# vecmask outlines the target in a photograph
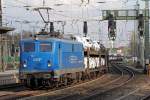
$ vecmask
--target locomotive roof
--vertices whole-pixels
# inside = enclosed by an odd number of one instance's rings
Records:
[[[41,39],[35,40],[31,38],[29,39],[24,39],[20,41],[23,42],[27,42],[40,41],[48,41],[46,42],[53,41],[57,41],[71,43],[77,44],[81,44],[83,43],[72,40],[63,39],[53,38]]]

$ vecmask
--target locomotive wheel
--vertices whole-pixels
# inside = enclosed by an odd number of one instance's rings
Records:
[[[37,78],[36,80],[33,76],[30,80],[30,86],[32,89],[36,89],[38,87],[38,83]]]
[[[32,88],[32,90],[34,85],[33,84],[33,79],[29,78],[24,82],[24,85],[28,88]]]
[[[34,79],[35,88],[38,88],[39,87],[38,82],[38,80],[36,79]]]
[[[42,87],[45,88],[46,86],[46,81],[44,80],[42,80]]]
[[[25,86],[29,88],[31,88],[31,79],[27,79],[25,83]]]

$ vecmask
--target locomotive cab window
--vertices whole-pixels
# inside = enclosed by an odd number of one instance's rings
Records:
[[[34,52],[35,50],[35,43],[24,43],[23,50],[23,52]]]
[[[52,50],[52,43],[40,43],[40,52],[51,52]]]

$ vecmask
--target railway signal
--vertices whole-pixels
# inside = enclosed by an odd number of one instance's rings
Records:
[[[83,25],[84,23],[83,28],[83,32],[86,38],[88,32],[88,28],[87,21],[84,21]]]
[[[138,19],[138,26],[139,36],[142,37],[144,36],[144,19],[143,14],[139,14]]]
[[[52,22],[50,22],[50,33],[53,33],[54,31],[54,23]]]
[[[116,21],[113,19],[115,19],[113,15],[111,14],[110,13],[107,19],[108,19],[108,36],[110,40],[115,41],[116,37]]]
[[[102,13],[103,20],[108,20],[109,15],[112,14],[114,15],[116,21],[117,20],[137,20],[138,13],[137,12],[137,11],[142,13],[144,15],[139,15],[139,22],[138,26],[139,36],[142,36],[143,38],[142,48],[141,48],[144,54],[141,54],[145,56],[141,58],[144,59],[140,61],[142,62],[144,69],[146,65],[146,63],[144,62],[149,61],[150,54],[149,51],[149,18],[150,20],[149,11],[149,2],[150,0],[143,0],[141,1],[145,1],[145,9],[139,9],[141,10],[137,9],[139,10],[135,9],[121,10],[103,10]]]

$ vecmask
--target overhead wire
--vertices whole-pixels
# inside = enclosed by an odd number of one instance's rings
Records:
[[[64,17],[72,18],[72,10],[71,12],[71,16],[68,16],[63,14],[57,13],[58,11],[54,9],[56,12],[54,14]],[[21,3],[20,0],[16,0],[14,1],[19,1],[20,3],[24,4],[28,5],[26,4],[29,4],[21,1]],[[15,6],[13,7],[17,7],[21,8],[21,6]],[[29,6],[32,7],[38,7],[36,6]],[[77,19],[81,19],[83,18],[79,18]],[[10,4],[9,6],[11,6]],[[23,6],[22,8],[24,8]],[[72,9],[72,6],[71,7]],[[83,16],[83,15],[82,14],[82,16]]]
[[[58,13],[58,11],[54,9],[54,11],[53,14],[61,16],[61,17],[68,18],[72,20],[72,27],[74,31],[73,25],[75,21],[79,20],[78,21],[83,21],[84,18],[83,17],[84,16],[84,11],[82,11],[82,18],[79,17],[75,18],[73,17],[72,10],[73,8],[72,7],[74,6],[72,5],[73,3],[72,3],[72,0],[71,0],[71,16],[65,15],[65,14]],[[20,6],[20,8],[24,8],[26,6],[27,7],[27,6],[31,8],[39,7],[37,5],[30,5],[27,2],[24,2],[20,0],[14,0],[15,2],[18,2],[22,4],[25,5],[25,6],[23,6],[22,7]],[[86,16],[87,18],[86,19],[88,20],[89,17],[89,9],[88,8],[86,9],[87,10],[87,16]],[[22,17],[20,17],[21,18],[20,20],[26,20],[26,19],[22,19]],[[19,6],[14,6],[14,7],[19,7]],[[9,5],[10,7],[11,5]],[[18,17],[16,19],[18,19]],[[91,21],[93,21],[92,19]],[[12,5],[13,6],[13,5]],[[33,10],[32,10],[33,11]],[[8,16],[7,16],[8,17]]]
[[[23,8],[23,6],[11,5],[7,4],[3,4],[3,8],[7,8],[10,7],[13,8],[11,7],[16,8]]]

